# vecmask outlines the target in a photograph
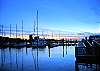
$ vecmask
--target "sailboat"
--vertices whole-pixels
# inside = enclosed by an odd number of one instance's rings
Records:
[[[38,36],[34,37],[34,39],[32,41],[32,46],[37,47],[43,47],[47,46],[47,42],[46,39],[39,38],[39,36]]]
[[[38,31],[38,9],[37,12],[37,36],[34,37],[34,40],[31,34],[30,36],[31,44],[33,47],[43,47],[47,46],[47,42],[46,39],[42,38],[39,38]]]

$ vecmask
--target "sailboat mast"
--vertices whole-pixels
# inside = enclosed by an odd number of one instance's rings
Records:
[[[38,39],[38,9],[37,12],[37,70],[38,68],[38,42],[39,44]]]
[[[37,38],[38,36],[38,9],[37,11]]]
[[[23,38],[23,19],[22,21],[22,40]]]
[[[34,22],[34,37],[35,35],[35,28],[36,24],[35,23],[35,19]]]

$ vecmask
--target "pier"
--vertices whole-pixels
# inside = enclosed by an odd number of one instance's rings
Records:
[[[33,41],[29,39],[30,40],[26,39],[14,38],[4,37],[0,36],[0,48],[7,48],[8,47],[12,48],[17,47],[15,48],[28,47],[35,47],[35,45],[31,45],[33,44],[31,43],[36,41]],[[42,44],[45,44],[44,48],[46,46],[50,47],[63,46],[72,46],[77,45],[78,41],[76,40],[63,40],[65,39],[61,40],[49,39],[44,39],[42,42]],[[35,38],[34,40],[36,40]],[[43,47],[42,45],[41,47]],[[39,42],[38,41],[38,43],[39,43]]]
[[[95,64],[97,69],[96,70],[98,71],[99,66],[98,68],[99,64],[100,66],[100,60],[99,62],[100,58],[100,37],[97,38],[96,36],[92,36],[92,38],[90,35],[89,39],[84,39],[78,43],[79,44],[75,47],[75,51],[76,63],[75,61],[76,65],[76,70],[80,70],[78,69],[78,65],[82,65],[83,64],[88,65],[89,63],[90,67],[92,67],[93,64]],[[95,38],[95,39],[94,40],[94,38]]]

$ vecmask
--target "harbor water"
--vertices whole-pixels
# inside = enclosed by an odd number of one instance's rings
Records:
[[[92,64],[92,67],[90,63],[90,65],[85,63],[80,65],[76,65],[75,50],[75,46],[57,46],[59,47],[47,48],[49,47],[43,48],[28,48],[24,47],[19,49],[17,48],[18,49],[14,48],[10,48],[0,49],[0,71],[94,71],[98,70],[95,68],[97,68],[95,64]],[[78,70],[77,68],[78,66]]]
[[[64,46],[64,47],[62,46],[58,46],[60,47],[56,47],[48,49],[48,47],[44,48],[38,48],[38,51],[37,48],[26,48],[26,47],[19,49],[12,48],[8,49],[10,48],[4,49],[0,49],[0,71],[75,71],[75,46],[68,46],[70,47],[66,46],[68,47]]]

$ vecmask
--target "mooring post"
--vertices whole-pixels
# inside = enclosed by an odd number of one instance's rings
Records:
[[[64,38],[63,41],[62,40],[63,43],[63,47],[64,45]]]
[[[50,47],[48,47],[49,51],[49,58],[50,56]]]
[[[63,58],[64,56],[64,45],[63,47]]]
[[[67,53],[67,45],[66,47],[66,55]]]
[[[27,53],[27,39],[25,39],[26,43],[26,55]]]
[[[26,45],[27,47],[27,39],[25,39]]]

